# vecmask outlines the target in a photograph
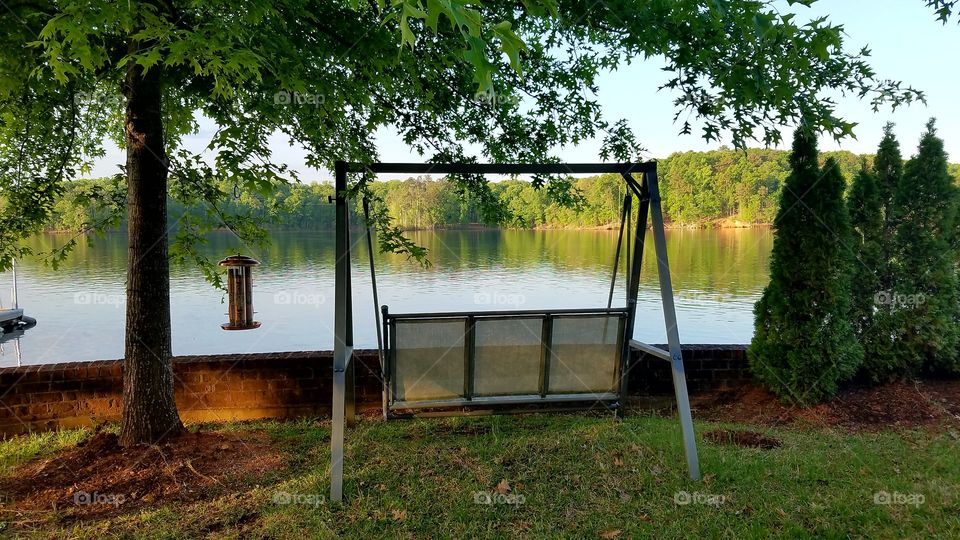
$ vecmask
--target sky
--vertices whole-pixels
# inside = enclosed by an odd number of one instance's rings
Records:
[[[821,150],[843,149],[858,153],[874,153],[884,124],[892,120],[905,157],[912,155],[927,120],[936,116],[939,134],[944,140],[952,162],[960,162],[960,61],[960,27],[955,20],[943,26],[921,0],[820,0],[810,8],[797,5],[783,9],[798,12],[798,19],[827,15],[834,24],[843,24],[846,34],[846,50],[853,52],[867,45],[872,51],[870,63],[881,78],[899,80],[926,93],[928,104],[917,103],[893,112],[888,107],[874,114],[868,102],[852,98],[838,98],[838,113],[847,120],[857,122],[855,137],[838,143],[829,138],[821,140]],[[650,158],[661,158],[678,151],[715,149],[723,145],[730,146],[730,140],[706,143],[696,130],[690,135],[679,135],[679,126],[673,122],[675,94],[656,90],[670,75],[662,70],[663,60],[653,58],[604,75],[599,80],[597,97],[608,120],[627,119]],[[286,163],[308,181],[330,179],[330,172],[311,169],[305,165],[305,149],[289,146],[286,137],[278,135],[270,139],[275,161]],[[406,146],[394,131],[382,128],[377,134],[377,144],[382,161],[422,161],[421,157]],[[568,162],[599,162],[600,140],[556,150]],[[95,164],[92,176],[103,176],[116,173],[125,156],[119,149],[112,149]],[[184,142],[188,149],[199,151],[208,143],[214,127],[211,122],[201,118],[201,131]],[[789,148],[790,137],[786,136],[782,148]]]

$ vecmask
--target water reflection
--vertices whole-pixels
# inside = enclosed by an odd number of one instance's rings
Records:
[[[459,230],[411,232],[414,239],[429,249],[432,265],[426,269],[403,255],[375,254],[381,301],[395,312],[447,310],[585,308],[605,306],[615,248],[616,231]],[[328,349],[332,346],[334,244],[332,232],[311,233],[277,233],[270,248],[260,251],[249,250],[227,234],[214,235],[205,249],[214,260],[239,251],[262,261],[254,276],[254,305],[263,327],[254,331],[224,332],[218,326],[227,319],[223,294],[207,285],[197,270],[174,265],[171,277],[173,347],[175,355]],[[29,258],[20,262],[19,287],[20,304],[40,323],[21,339],[24,364],[116,358],[122,356],[125,299],[124,292],[126,256],[124,235],[109,235],[90,246],[81,243],[57,271]],[[668,230],[668,250],[676,296],[681,339],[688,343],[744,343],[752,336],[752,307],[766,283],[772,234],[768,229]],[[653,250],[648,237],[642,272],[637,338],[652,343],[665,342]],[[365,241],[356,233],[353,280],[357,347],[370,347],[376,343]],[[67,240],[63,236],[43,235],[30,240],[33,251],[45,251]],[[16,355],[8,346],[0,354],[0,365],[16,365]],[[622,287],[617,287],[615,306],[624,302]],[[0,275],[0,287],[9,283],[9,275]],[[621,262],[619,279],[622,286],[625,269]]]
[[[9,365],[22,366],[22,353],[20,345],[20,336],[22,336],[22,331],[15,331],[19,333],[16,337],[8,333],[3,334],[0,338],[0,355],[5,361],[4,366],[8,365],[6,363],[8,354],[16,362]],[[13,350],[11,354],[10,349],[11,344]]]

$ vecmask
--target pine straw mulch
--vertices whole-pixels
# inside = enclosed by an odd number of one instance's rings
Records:
[[[872,431],[891,428],[912,428],[942,425],[960,426],[960,379],[899,382],[869,388],[859,387],[845,389],[829,402],[806,407],[784,404],[773,394],[761,386],[752,384],[737,390],[717,392],[695,399],[692,405],[695,419],[776,426],[796,424],[830,427],[841,427],[855,431]]]
[[[143,507],[174,502],[189,502],[212,499],[283,467],[286,460],[283,453],[274,447],[266,433],[254,431],[236,433],[188,432],[157,445],[140,445],[129,448],[120,447],[117,434],[100,432],[73,447],[48,458],[38,459],[24,464],[11,476],[0,479],[0,495],[5,519],[30,521],[31,515],[42,515],[52,510],[60,512],[65,520],[112,516],[129,513]]]

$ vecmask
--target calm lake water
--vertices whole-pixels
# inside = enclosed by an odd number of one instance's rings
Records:
[[[449,311],[605,307],[617,231],[467,231],[411,232],[416,241],[430,249],[431,267],[425,269],[403,256],[376,254],[380,300],[394,312]],[[334,249],[332,233],[275,233],[271,249],[252,253],[227,234],[213,236],[207,249],[215,258],[240,251],[261,261],[254,274],[255,309],[261,329],[229,333],[219,328],[227,320],[223,293],[208,285],[196,269],[174,266],[171,281],[173,353],[177,355],[332,349],[333,339]],[[112,235],[96,240],[92,247],[81,245],[56,272],[35,260],[21,260],[18,269],[20,307],[40,322],[20,339],[20,359],[27,364],[122,358],[124,334],[125,235]],[[768,279],[768,260],[774,236],[769,229],[727,229],[719,230],[670,230],[667,235],[681,340],[686,343],[747,343],[752,335],[752,308]],[[666,343],[652,243],[649,232],[641,283],[636,338],[649,343]],[[359,234],[354,260],[355,341],[358,348],[374,348],[376,340],[367,253]],[[35,251],[47,250],[66,241],[63,236],[43,235],[30,241]],[[0,366],[16,365],[18,358],[14,341],[2,344]],[[11,275],[0,274],[0,299],[6,308],[10,306]],[[622,284],[625,266],[621,263],[615,306],[624,304]]]

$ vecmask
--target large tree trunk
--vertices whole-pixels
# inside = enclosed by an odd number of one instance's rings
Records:
[[[128,191],[128,257],[127,261],[125,351],[123,379],[123,412],[120,440],[122,444],[154,443],[183,431],[175,403],[171,354],[171,341],[167,220],[167,160],[164,146],[159,65],[145,74],[142,67],[131,61],[127,71],[124,92],[127,98],[125,125]]]

